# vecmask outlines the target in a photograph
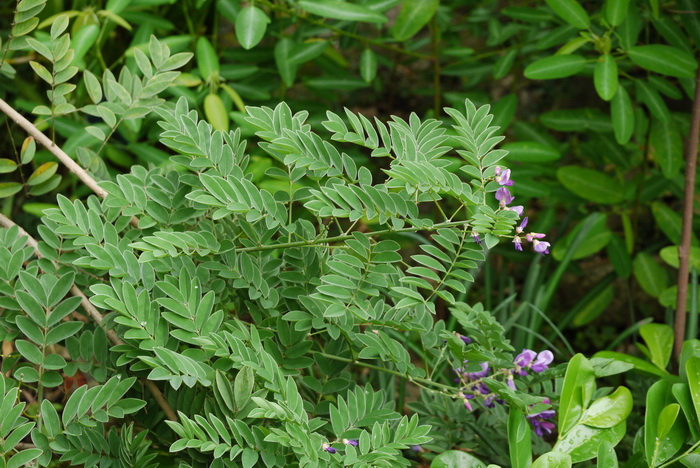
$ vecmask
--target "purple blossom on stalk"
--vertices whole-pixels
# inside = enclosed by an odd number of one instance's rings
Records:
[[[424,449],[419,445],[412,445],[410,448],[411,451],[417,452],[419,453],[424,451]]]
[[[342,443],[345,445],[358,446],[358,441],[353,439],[342,439]]]
[[[516,229],[516,234],[521,234],[524,230],[528,223],[528,217],[524,217],[520,224]],[[530,239],[527,240],[530,241]]]
[[[469,373],[467,375],[470,380],[476,380],[484,378],[488,376],[489,368],[488,363],[483,362],[485,363],[480,363],[481,371],[480,371]]]
[[[545,237],[546,237],[546,235],[542,233],[538,233],[533,232],[526,234],[526,236],[525,236],[528,242],[533,242],[534,239],[541,239]]]
[[[551,409],[527,416],[528,421],[532,424],[536,434],[541,437],[551,434],[555,428],[555,424],[547,420],[555,418],[556,412]],[[546,397],[542,402],[550,405],[550,400]]]
[[[516,386],[514,381],[513,374],[509,374],[507,378],[507,385],[513,390],[517,390]]]
[[[542,254],[542,255],[549,254],[549,251],[550,243],[545,241],[539,241],[535,238],[533,241],[533,247],[535,251],[536,252]]]
[[[334,454],[338,451],[336,449],[332,447],[327,443],[323,443],[322,445],[322,449],[327,452],[333,454]]]
[[[499,203],[502,208],[507,208],[507,205],[512,202],[514,198],[508,189],[504,187],[500,187],[496,192],[495,197]]]
[[[468,337],[464,335],[458,335],[461,341],[462,340],[466,345],[470,344],[472,340]]]
[[[517,215],[521,217],[524,211],[524,207],[521,205],[517,205],[519,206],[506,207],[506,209],[516,212]]]
[[[473,231],[472,234],[472,236],[474,240],[477,244],[481,244],[481,240],[478,233]]]
[[[495,181],[502,186],[512,186],[514,183],[514,181],[510,179],[511,171],[510,169],[503,170],[498,166],[496,166],[495,171]]]
[[[531,368],[534,372],[538,373],[542,372],[547,369],[548,369],[549,365],[553,362],[554,357],[552,352],[548,350],[540,352],[537,356],[536,360],[531,364]]]
[[[521,241],[522,242],[519,236],[515,236],[513,240],[514,246],[516,250],[521,251],[523,250]]]
[[[552,351],[546,350],[539,353],[539,354],[532,350],[524,349],[514,360],[515,367],[514,372],[522,376],[528,375],[527,370],[529,369],[537,373],[542,372],[548,368],[554,357]]]

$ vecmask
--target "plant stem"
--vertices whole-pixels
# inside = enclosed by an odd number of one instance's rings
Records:
[[[90,189],[101,198],[105,198],[108,194],[107,191],[100,187],[95,179],[91,176],[78,164],[49,138],[5,101],[0,98],[0,110],[32,136],[50,152],[65,166],[81,180]],[[138,229],[138,219],[132,216],[130,224]]]
[[[685,179],[682,235],[679,250],[679,268],[677,281],[678,287],[674,332],[675,339],[674,348],[676,359],[680,357],[684,341],[686,324],[689,268],[689,263],[692,234],[693,205],[698,147],[700,140],[700,69],[696,76],[696,86],[692,109],[691,125],[690,134],[687,145]]]
[[[452,386],[441,384],[432,380],[423,378],[412,377],[395,370],[382,367],[360,361],[321,352],[313,351],[316,354],[318,354],[326,358],[357,365],[371,369],[391,374],[408,380],[420,384],[433,386],[439,388],[452,394],[455,390]]]
[[[339,235],[339,236],[300,241],[275,244],[269,244],[251,247],[240,248],[235,251],[239,252],[248,252],[283,249],[298,247],[303,247],[342,241],[352,239],[353,235]],[[422,228],[414,227],[398,229],[388,229],[364,233],[371,236],[395,233],[414,232],[422,230],[435,230],[441,228],[461,226],[466,226],[468,223],[464,221],[458,221],[454,222],[448,222],[436,224],[428,228]]]

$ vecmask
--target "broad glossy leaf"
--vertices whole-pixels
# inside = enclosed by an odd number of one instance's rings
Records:
[[[576,425],[581,417],[595,389],[595,375],[592,367],[587,359],[582,354],[577,354],[569,361],[565,376],[560,399],[560,403],[558,425],[560,433],[564,435]]]
[[[697,416],[697,420],[700,420],[700,357],[694,356],[686,360],[685,368],[690,392]]]
[[[673,179],[678,175],[683,164],[683,144],[681,135],[675,123],[672,119],[664,120],[656,119],[652,119],[651,127],[649,137],[649,150],[650,154],[662,170],[663,175],[668,179]]]
[[[17,164],[15,161],[8,159],[4,158],[0,158],[0,173],[8,173],[12,172],[17,168]]]
[[[633,404],[633,400],[631,392],[625,387],[619,387],[613,394],[601,398],[595,401],[586,412],[583,419],[582,424],[589,426],[600,428],[609,428],[618,425],[627,419],[632,410]]]
[[[533,141],[519,141],[502,145],[501,149],[508,151],[507,160],[529,163],[545,163],[555,161],[561,159],[561,154],[558,149],[545,144]]]
[[[578,463],[584,461],[589,460],[597,456],[600,443],[605,440],[609,441],[612,446],[616,446],[624,436],[626,431],[626,422],[623,422],[613,427],[603,429],[591,427],[581,424],[576,426],[556,443],[553,450],[563,452],[570,453],[573,463]]]
[[[662,249],[659,253],[660,257],[669,265],[675,268],[679,268],[679,246],[669,246]],[[700,247],[695,246],[691,246],[689,254],[689,267],[700,270]]]
[[[196,46],[195,55],[200,76],[207,82],[211,81],[214,77],[219,75],[220,68],[218,56],[212,45],[206,37],[203,36],[198,39]]]
[[[597,61],[594,71],[594,86],[599,96],[606,101],[610,101],[614,96],[618,88],[618,70],[616,60],[609,54],[605,54]]]
[[[643,325],[640,329],[640,333],[645,342],[650,353],[652,363],[661,369],[666,369],[672,353],[674,338],[673,331],[670,326],[663,324],[652,324]]]
[[[364,81],[371,82],[375,77],[377,73],[377,59],[376,55],[370,48],[366,48],[361,55],[360,60],[360,73]]]
[[[439,4],[439,0],[403,0],[400,13],[391,29],[391,33],[397,41],[404,41],[411,38],[427,24],[432,18],[437,10]]]
[[[546,0],[546,2],[553,11],[566,22],[579,29],[587,29],[590,24],[590,19],[585,9],[575,0]]]
[[[630,364],[634,366],[635,370],[659,377],[668,377],[670,374],[666,371],[657,367],[650,363],[642,359],[622,353],[611,351],[600,351],[593,356],[608,359],[612,359]]]
[[[591,169],[573,165],[559,168],[557,175],[558,180],[569,190],[575,194],[585,199],[602,204],[615,204],[620,203],[623,199],[623,192],[622,187],[616,180],[601,172]]]
[[[34,186],[42,183],[46,181],[55,174],[58,168],[58,164],[55,162],[48,162],[43,164],[33,172],[27,180],[27,185]]]
[[[613,235],[607,226],[607,215],[600,213],[593,213],[577,223],[574,229],[556,242],[552,251],[553,257],[559,261],[563,260],[567,252],[572,241],[576,238],[583,227],[591,220],[591,224],[590,229],[587,234],[585,242],[579,244],[577,250],[573,254],[572,259],[575,260],[587,257],[596,253],[605,248]]]
[[[227,132],[229,128],[229,121],[228,114],[221,98],[216,94],[208,94],[204,101],[204,110],[207,120],[213,127],[216,130]]]
[[[570,454],[559,452],[554,451],[543,454],[539,457],[535,461],[531,466],[531,468],[570,468],[572,465],[572,460]]]
[[[625,19],[628,13],[630,0],[606,0],[604,7],[605,18],[611,26],[619,26]]]
[[[254,47],[261,41],[265,34],[268,24],[270,20],[264,11],[253,5],[249,5],[241,10],[237,15],[235,24],[236,28],[236,36],[242,47],[246,49],[250,49]]]
[[[364,6],[353,3],[337,0],[300,0],[297,5],[304,10],[315,15],[327,18],[351,21],[377,23],[383,23],[387,22],[386,16],[380,13],[374,11]]]
[[[617,143],[622,145],[629,141],[634,131],[634,109],[629,95],[623,86],[618,85],[617,91],[611,101],[611,116],[613,129]]]
[[[617,456],[612,443],[609,440],[605,439],[601,441],[601,442],[598,448],[597,461],[597,468],[618,468],[618,461]]]
[[[0,185],[0,198],[5,198],[11,196],[15,194],[21,190],[23,186],[21,183],[13,182],[2,182]]]
[[[687,52],[671,46],[659,44],[652,44],[632,47],[628,51],[628,55],[632,62],[641,67],[660,74],[682,78],[688,78],[693,77],[698,66],[697,61]]]
[[[671,403],[675,403],[671,389],[671,384],[666,380],[660,380],[652,385],[647,393],[644,436],[645,444],[645,452],[647,463],[652,466],[657,466],[675,455],[685,441],[688,429],[684,419],[680,417],[675,418],[673,425],[664,436],[659,436],[659,419],[663,410]],[[667,429],[662,427],[663,431]]]
[[[649,254],[644,252],[640,252],[633,261],[633,269],[634,275],[643,290],[654,297],[658,297],[668,285],[668,277],[664,268]]]
[[[582,56],[573,54],[567,55],[556,55],[544,58],[536,61],[527,66],[524,72],[525,77],[529,79],[538,80],[555,79],[562,78],[574,75],[580,72],[585,67],[586,59]]]
[[[434,458],[430,466],[432,468],[486,468],[486,464],[471,454],[462,451],[454,450],[450,450],[443,452]]]
[[[659,414],[659,418],[657,426],[657,438],[664,438],[670,431],[676,421],[680,411],[680,405],[676,403],[673,403],[666,406]]]
[[[83,58],[88,51],[94,44],[99,34],[100,29],[97,24],[89,24],[82,27],[78,32],[74,34],[71,40],[71,48],[75,51],[71,64],[76,65],[81,62]]]
[[[532,433],[529,422],[522,412],[516,408],[511,407],[509,411],[509,415],[507,428],[508,432],[509,451],[511,464],[512,468],[529,468],[532,462],[532,451],[531,442]]]

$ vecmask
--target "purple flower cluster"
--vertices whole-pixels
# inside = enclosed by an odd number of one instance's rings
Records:
[[[333,454],[337,453],[337,449],[333,447],[329,444],[327,443],[323,443],[322,445],[322,449],[327,452],[331,454]],[[345,439],[345,438],[341,440],[341,443],[345,445],[350,445],[354,447],[358,446],[358,441],[353,439]]]
[[[551,434],[555,428],[555,424],[549,420],[554,419],[556,413],[552,408],[538,413],[526,416],[528,420],[532,425],[536,434],[541,437]],[[549,398],[545,398],[542,403],[550,404]]]
[[[479,364],[481,371],[469,372],[462,368],[453,369],[460,376],[454,381],[463,383],[457,395],[469,411],[473,409],[471,401],[477,397],[481,398],[484,407],[493,408],[496,403],[501,404],[505,403],[481,380],[487,377],[504,379],[506,383],[511,389],[516,390],[515,376],[527,376],[529,372],[538,373],[545,371],[553,361],[553,352],[545,350],[538,353],[532,350],[525,349],[515,357],[512,368],[492,371],[487,363],[483,362]],[[552,409],[537,414],[529,415],[528,419],[535,429],[536,433],[541,436],[551,433],[554,428],[554,424],[546,420],[554,418],[555,413]],[[471,340],[467,337],[458,336],[468,344]],[[549,403],[548,398],[544,403]]]
[[[514,181],[510,178],[511,174],[510,169],[502,169],[496,165],[494,179],[501,187],[498,188],[495,195],[501,209],[514,211],[521,217],[525,208],[521,205],[515,206],[508,206],[513,202],[515,198],[506,187],[514,185]],[[550,243],[539,239],[545,238],[545,234],[532,232],[524,235],[525,240],[532,243],[534,251],[543,255],[550,253],[549,252]],[[528,217],[525,217],[516,229],[516,234],[513,240],[515,250],[522,251],[522,244],[523,240],[521,236],[528,222]],[[475,240],[479,243],[478,234],[473,233]]]

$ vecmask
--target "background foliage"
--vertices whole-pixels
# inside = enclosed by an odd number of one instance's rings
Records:
[[[0,192],[2,213],[40,240],[35,250],[16,229],[2,230],[3,381],[0,408],[3,464],[21,467],[25,462],[143,466],[166,462],[163,452],[176,452],[180,466],[303,464],[481,466],[473,458],[503,466],[563,466],[595,459],[600,466],[659,466],[676,460],[693,467],[700,438],[697,323],[697,236],[693,236],[690,311],[684,353],[677,367],[671,361],[683,184],[683,146],[689,130],[700,34],[700,18],[691,0],[664,3],[638,0],[517,2],[426,0],[305,1],[169,0],[66,1],[25,0],[3,7],[0,94],[89,172],[110,195],[101,200],[8,118],[3,124]],[[553,350],[557,367],[518,381],[516,393],[500,377],[489,376],[488,387],[506,405],[468,411],[457,393],[475,382],[455,382],[452,368],[506,370],[522,349]],[[511,239],[517,216],[493,202],[495,164],[511,168],[517,202],[524,201],[531,228],[551,241],[551,256],[515,252]],[[530,417],[548,410],[547,397],[557,413],[557,432],[540,440]],[[100,327],[71,290],[74,282],[104,317]],[[146,387],[160,388],[179,421],[164,422],[167,413]]]

